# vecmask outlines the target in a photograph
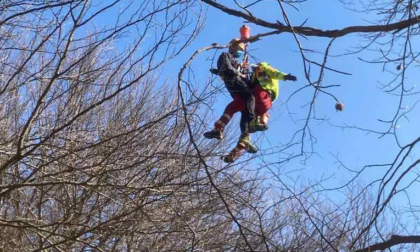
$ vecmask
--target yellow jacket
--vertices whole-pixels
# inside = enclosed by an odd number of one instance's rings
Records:
[[[257,70],[252,73],[251,80],[254,84],[257,79],[262,88],[267,91],[271,93],[272,97],[272,101],[273,101],[278,97],[279,93],[279,84],[278,80],[284,80],[285,73],[283,73],[272,67],[266,62],[261,62]]]

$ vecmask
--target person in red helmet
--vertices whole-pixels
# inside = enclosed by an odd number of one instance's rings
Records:
[[[253,71],[249,85],[256,100],[256,109],[255,111],[257,116],[256,120],[247,120],[246,110],[244,106],[245,102],[241,97],[238,97],[227,106],[221,118],[214,124],[214,130],[219,130],[221,133],[225,127],[236,112],[241,111],[242,115],[240,125],[242,129],[246,127],[248,134],[241,134],[237,146],[227,155],[222,157],[223,160],[228,163],[233,162],[238,158],[246,151],[254,153],[258,150],[251,142],[249,134],[258,131],[263,131],[268,129],[269,110],[272,106],[272,102],[276,100],[279,94],[279,80],[285,80],[297,81],[296,77],[290,74],[283,73],[272,67],[266,62],[261,62],[261,63],[250,65]],[[250,150],[250,146],[252,146],[251,152]]]

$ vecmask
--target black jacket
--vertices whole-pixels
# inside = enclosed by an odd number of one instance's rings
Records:
[[[238,70],[235,66],[239,65],[238,64],[237,60],[233,57],[233,55],[227,52],[223,52],[219,57],[217,62],[218,72],[219,75],[225,77],[230,78],[238,76],[240,72]]]

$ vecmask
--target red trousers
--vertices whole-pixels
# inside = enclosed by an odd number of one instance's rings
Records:
[[[272,105],[270,94],[259,85],[258,85],[251,90],[255,98],[255,112],[257,116],[266,117],[266,120],[268,120],[268,111]],[[215,124],[215,128],[221,130],[225,127],[235,113],[241,111],[245,111],[245,100],[239,95],[235,95],[232,102],[227,105],[224,112],[222,116]]]

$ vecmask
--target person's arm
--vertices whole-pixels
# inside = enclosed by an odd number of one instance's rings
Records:
[[[222,53],[221,58],[222,56],[222,66],[224,73],[230,76],[236,76],[240,75],[240,72],[231,64],[231,60],[230,60],[228,55],[226,54],[228,53]]]
[[[286,74],[281,72],[267,64],[263,64],[262,66],[263,68],[262,70],[271,78],[273,79],[284,80],[284,76],[286,76]]]
[[[268,65],[269,66],[265,66],[264,69],[265,73],[271,77],[271,78],[281,80],[287,80],[296,81],[297,79],[296,77],[290,74],[286,74],[282,72],[281,72],[274,68]]]

